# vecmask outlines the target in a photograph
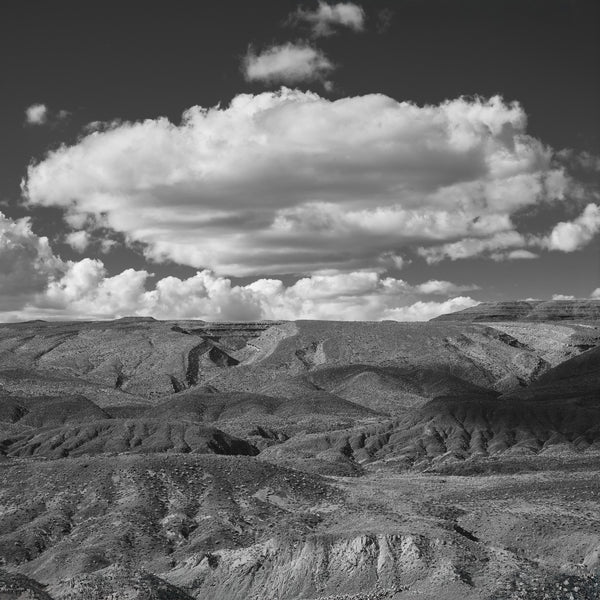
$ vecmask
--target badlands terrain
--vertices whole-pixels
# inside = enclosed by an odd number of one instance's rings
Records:
[[[309,600],[453,600],[598,600],[600,591],[600,301],[487,303],[425,323],[293,322],[215,323],[127,318],[109,322],[32,322],[0,325],[0,600]]]

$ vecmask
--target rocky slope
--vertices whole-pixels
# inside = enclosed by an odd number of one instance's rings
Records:
[[[591,309],[571,304],[571,315],[587,314],[586,318],[552,320],[549,308],[519,305],[480,322],[380,323],[293,322],[208,324],[203,322],[130,319],[99,323],[25,323],[0,326],[0,570],[0,598],[38,598],[42,600],[133,599],[393,599],[492,600],[524,598],[600,598],[600,480],[597,467],[600,450],[600,320],[591,320]],[[530,319],[536,309],[545,320]]]
[[[108,419],[95,421],[85,424],[73,425],[30,431],[4,438],[0,443],[0,452],[9,457],[36,457],[59,458],[114,453],[160,453],[167,452],[203,454],[209,453],[252,456],[258,454],[257,448],[247,441],[230,436],[218,429],[185,422],[153,419]]]
[[[502,455],[552,453],[563,450],[579,452],[600,450],[600,346],[553,367],[530,385],[505,394],[477,391],[452,395],[441,395],[421,406],[404,419],[383,421],[371,426],[335,432],[296,436],[286,444],[274,446],[262,452],[261,459],[288,464],[304,462],[304,468],[324,462],[343,462],[343,458],[359,465],[376,461],[386,461],[405,468],[412,467],[426,468],[453,461]]]

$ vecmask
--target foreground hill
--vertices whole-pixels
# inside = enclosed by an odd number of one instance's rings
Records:
[[[391,323],[293,322],[219,323],[125,319],[111,322],[25,323],[0,326],[0,596],[4,599],[82,600],[305,599],[400,600],[435,597],[443,600],[598,599],[600,595],[600,475],[600,320],[581,319],[515,320],[504,312],[503,320]]]

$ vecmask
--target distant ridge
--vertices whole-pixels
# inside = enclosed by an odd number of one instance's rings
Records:
[[[485,302],[473,307],[456,312],[442,315],[433,319],[433,321],[457,321],[480,322],[507,321],[593,321],[600,320],[600,300],[585,299],[581,300],[552,300]]]

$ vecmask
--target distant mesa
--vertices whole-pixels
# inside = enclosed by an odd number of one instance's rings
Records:
[[[519,301],[491,302],[484,302],[476,306],[452,313],[446,314],[436,317],[431,321],[457,321],[480,322],[509,321],[591,321],[600,320],[600,300],[588,299],[581,300]]]
[[[35,319],[31,320],[23,321],[20,323],[25,324],[43,324],[48,322],[48,321],[41,319]]]
[[[150,316],[126,316],[115,320],[115,322],[121,322],[119,323],[128,322],[135,323],[152,322],[156,322],[156,319]]]

